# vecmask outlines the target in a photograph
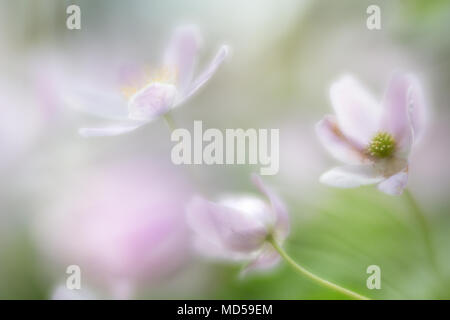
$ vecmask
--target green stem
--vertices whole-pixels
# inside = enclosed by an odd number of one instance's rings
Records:
[[[343,294],[353,299],[360,300],[370,300],[370,298],[364,296],[342,287],[324,279],[310,272],[295,262],[284,250],[273,238],[269,238],[268,241],[280,255],[294,270],[303,275],[307,277],[313,281],[323,286]]]
[[[168,112],[164,114],[163,117],[165,121],[167,126],[169,129],[171,133],[177,128],[173,119],[172,114],[171,116],[170,112]]]
[[[411,209],[415,219],[419,225],[422,233],[427,250],[428,257],[431,265],[438,275],[440,275],[435,252],[432,240],[429,224],[424,214],[411,192],[407,189],[405,189],[404,192],[406,198]]]

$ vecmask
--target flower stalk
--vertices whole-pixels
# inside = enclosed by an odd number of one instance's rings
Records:
[[[292,259],[284,250],[273,238],[274,237],[269,237],[267,240],[280,255],[295,271],[304,276],[317,283],[322,286],[338,292],[349,297],[349,298],[357,300],[370,300],[370,298],[364,296],[342,287],[329,281],[322,278],[312,273],[301,266]]]
[[[163,117],[167,126],[169,129],[171,133],[177,128],[175,124],[175,121],[169,111],[168,113],[164,114]]]

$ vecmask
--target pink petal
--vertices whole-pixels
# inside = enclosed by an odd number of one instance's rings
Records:
[[[160,83],[153,83],[142,89],[132,96],[128,104],[129,118],[135,120],[152,120],[165,113],[172,107],[177,92],[176,87],[170,84]]]
[[[127,124],[113,125],[113,126],[98,128],[79,128],[79,134],[84,137],[105,136],[114,136],[119,135],[130,132],[138,128],[147,123],[148,122],[141,122],[135,121]]]
[[[324,173],[320,178],[320,182],[332,186],[342,188],[352,188],[361,186],[366,185],[374,184],[380,182],[385,178],[379,175],[373,167],[369,165],[350,165],[348,166],[336,167]]]
[[[181,101],[177,102],[179,104],[184,101],[190,97],[195,93],[211,78],[228,55],[230,50],[228,46],[222,46],[219,50],[215,57],[206,70],[199,76],[197,78],[190,87],[189,87]]]
[[[241,276],[244,276],[253,271],[259,271],[271,269],[277,265],[281,259],[280,255],[272,248],[268,244],[256,258],[249,263],[241,272]]]
[[[62,95],[62,101],[71,107],[79,111],[89,113],[104,118],[115,120],[124,120],[128,118],[128,114],[126,106],[127,102],[119,92],[115,92],[113,88],[109,90],[97,88],[77,87],[79,88],[71,88],[67,90],[67,92]]]
[[[170,44],[166,51],[164,62],[167,67],[174,68],[177,74],[177,85],[181,92],[185,90],[191,81],[196,62],[197,54],[200,45],[201,39],[197,26],[185,26],[184,27],[180,27],[175,31]]]
[[[290,221],[289,217],[288,212],[284,204],[278,196],[271,190],[265,186],[260,176],[256,174],[252,174],[252,180],[256,187],[267,197],[270,202],[275,215],[275,230],[277,240],[284,240],[289,233],[290,227]]]
[[[219,245],[221,244],[221,239],[219,234],[218,229],[217,223],[213,216],[213,213],[210,212],[209,203],[208,201],[200,197],[196,197],[187,205],[187,223],[195,233],[202,237],[209,239],[209,242],[216,243]]]
[[[251,253],[237,252],[225,247],[220,243],[213,243],[209,239],[199,236],[194,236],[193,242],[194,248],[198,253],[208,258],[216,260],[227,260],[233,262],[238,262],[247,261],[252,258],[253,254]]]
[[[118,87],[142,87],[145,83],[147,76],[145,72],[145,66],[135,63],[127,63],[120,66],[118,74]]]
[[[414,135],[414,140],[418,140],[422,137],[428,118],[423,92],[420,84],[418,80],[414,76],[410,76],[410,85],[408,95],[409,99],[410,117],[411,122],[413,127]]]
[[[387,89],[383,104],[384,109],[383,114],[381,129],[390,133],[394,136],[395,140],[400,152],[405,153],[409,153],[409,150],[412,143],[412,126],[409,115],[409,108],[408,93],[410,86],[410,80],[407,76],[399,74],[394,74]]]
[[[404,170],[390,177],[382,182],[378,184],[378,189],[383,192],[390,195],[400,195],[403,193],[403,189],[406,187],[408,179],[408,175],[407,170]]]
[[[187,220],[190,227],[197,233],[199,237],[222,247],[240,252],[250,252],[260,247],[264,240],[266,235],[266,231],[264,225],[259,221],[255,221],[252,217],[248,217],[243,213],[228,207],[213,203],[201,198],[196,198],[188,205],[187,212]]]
[[[361,164],[367,162],[362,152],[354,145],[346,138],[338,127],[337,122],[334,116],[328,115],[318,122],[316,126],[316,132],[321,142],[328,152],[337,159],[348,164]]]
[[[331,101],[334,107],[339,127],[345,136],[351,141],[359,144],[360,147],[365,147],[379,129],[381,113],[381,109],[379,105],[375,100],[359,82],[351,76],[348,75],[343,77],[332,85],[330,91]]]

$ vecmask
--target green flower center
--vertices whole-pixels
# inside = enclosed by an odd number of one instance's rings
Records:
[[[395,149],[395,141],[392,135],[386,132],[378,132],[374,137],[369,144],[368,148],[368,152],[373,156],[379,158],[384,158],[388,157],[392,155]]]

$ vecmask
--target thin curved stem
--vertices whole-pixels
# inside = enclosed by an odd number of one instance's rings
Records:
[[[177,128],[173,119],[172,114],[171,116],[170,112],[168,112],[164,114],[163,117],[165,121],[167,126],[169,129],[171,133]]]
[[[360,300],[370,300],[370,298],[364,296],[342,287],[329,281],[322,278],[310,272],[295,262],[284,250],[273,238],[269,238],[268,240],[274,248],[280,255],[294,270],[310,279],[311,280],[323,286],[343,294],[353,299]]]
[[[432,240],[430,228],[429,224],[426,217],[412,194],[407,188],[404,191],[405,198],[407,199],[408,203],[412,210],[415,219],[419,225],[422,233],[427,250],[428,257],[431,265],[440,277],[440,273],[436,257],[436,255]]]

